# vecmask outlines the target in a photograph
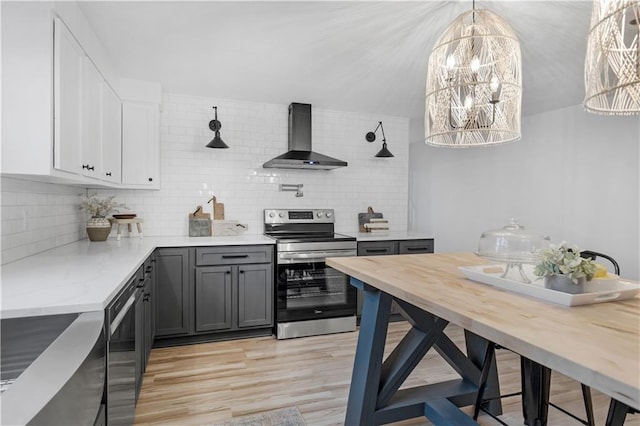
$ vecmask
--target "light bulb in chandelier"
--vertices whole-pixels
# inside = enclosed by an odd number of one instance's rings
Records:
[[[464,103],[464,107],[468,110],[472,108],[474,101],[473,96],[469,95],[468,94],[465,98]]]
[[[472,72],[477,73],[480,69],[480,61],[478,57],[474,56],[471,60],[470,64],[470,68]]]
[[[494,75],[491,77],[490,84],[490,88],[494,93],[497,92],[500,86],[500,83],[496,75]]]
[[[446,62],[446,66],[447,70],[453,70],[455,66],[456,63],[455,56],[452,54],[448,56]]]

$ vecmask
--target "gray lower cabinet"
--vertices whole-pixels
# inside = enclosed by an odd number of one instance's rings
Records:
[[[195,288],[195,332],[234,331],[256,327],[269,327],[273,325],[273,248],[269,246],[250,246],[245,247],[209,247],[196,249]]]
[[[144,263],[144,285],[143,289],[144,315],[144,369],[146,369],[147,363],[155,336],[155,294],[154,296],[155,288],[155,252]]]
[[[396,240],[366,241],[357,243],[357,256],[363,256],[386,255],[404,254],[433,253],[434,249],[434,239],[414,239],[412,240]],[[359,290],[357,300],[357,315],[360,316],[362,311],[362,291]],[[391,309],[391,314],[400,314],[399,306],[393,301]]]
[[[237,292],[238,296],[237,309],[237,327],[242,328],[262,326],[269,326],[273,324],[273,273],[272,264],[260,264],[256,265],[245,265],[238,267],[238,279]]]
[[[357,255],[360,256],[388,255],[397,254],[397,241],[369,241],[365,242],[358,242],[357,247]]]
[[[229,266],[196,267],[195,284],[195,331],[199,332],[225,330],[230,330],[232,326],[232,272],[233,268]]]
[[[189,319],[189,248],[161,248],[156,251],[155,260],[155,325],[156,337],[183,335],[188,335],[190,326]]]
[[[433,253],[434,249],[434,243],[433,239],[419,239],[417,240],[402,240],[397,242],[398,246],[397,254],[406,254],[429,253]]]
[[[273,246],[269,245],[231,246],[168,248],[158,249],[155,254],[155,323],[156,345],[161,346],[214,339],[217,334],[222,338],[253,333],[270,333],[274,322],[273,305],[274,301]]]
[[[147,363],[153,343],[155,331],[153,309],[153,297],[155,281],[155,275],[153,271],[155,263],[155,256],[153,253],[143,264],[138,270],[132,279],[136,281],[138,288],[141,288],[140,293],[135,302],[135,345],[136,359],[135,366],[136,374],[135,378],[136,400],[137,400],[142,384],[143,375],[146,370]]]

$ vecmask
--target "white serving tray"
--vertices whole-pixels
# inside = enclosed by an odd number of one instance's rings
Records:
[[[571,294],[548,289],[543,286],[543,281],[533,274],[533,265],[523,265],[523,269],[527,277],[532,281],[528,284],[518,281],[519,275],[517,269],[509,271],[508,277],[502,278],[503,272],[497,272],[498,268],[505,270],[506,265],[483,265],[479,266],[464,266],[458,267],[468,279],[488,285],[555,303],[567,306],[575,306],[622,300],[631,298],[640,292],[640,285],[633,282],[622,280],[617,277],[613,279],[595,279],[585,285],[588,292],[579,294]]]

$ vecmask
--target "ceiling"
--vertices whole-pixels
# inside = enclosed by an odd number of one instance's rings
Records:
[[[432,1],[414,2],[388,1],[230,1],[189,2],[185,1],[84,1],[80,6],[121,74],[126,77],[161,82],[164,92],[218,98],[282,104],[293,102],[310,103],[320,108],[408,117],[423,120],[425,81],[428,57],[436,40],[457,15],[471,8],[471,1]],[[592,1],[489,1],[477,0],[475,8],[488,8],[505,18],[512,26],[520,39],[523,62],[523,113],[527,115],[581,103],[584,95],[583,67]]]

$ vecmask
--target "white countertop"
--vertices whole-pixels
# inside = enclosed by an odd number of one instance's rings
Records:
[[[378,241],[401,240],[426,239],[434,239],[433,235],[424,232],[406,231],[390,231],[386,232],[381,232],[359,233],[349,233],[349,235],[356,237],[358,241]]]
[[[118,292],[134,274],[155,248],[168,247],[249,245],[274,244],[275,240],[261,235],[243,235],[223,237],[163,237],[125,238],[118,241],[111,239],[105,242],[93,242],[83,240],[56,248],[1,266],[1,304],[0,317],[7,318],[60,314],[103,310]]]

